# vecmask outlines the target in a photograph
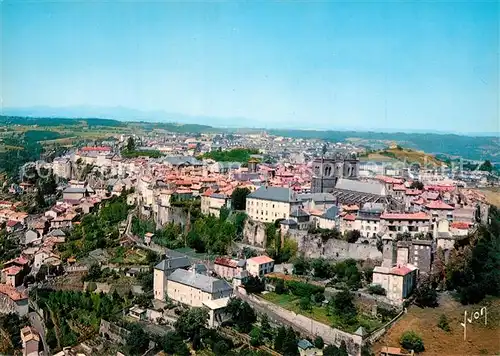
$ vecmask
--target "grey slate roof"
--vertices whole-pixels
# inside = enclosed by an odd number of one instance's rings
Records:
[[[302,340],[299,340],[297,345],[300,349],[305,350],[315,347],[312,344],[312,343],[305,339],[300,339]]]
[[[336,219],[339,214],[339,208],[335,205],[333,205],[324,212],[322,216],[324,218],[332,220]]]
[[[50,236],[59,237],[64,237],[66,236],[64,232],[60,229],[55,229],[53,230],[46,235]]]
[[[69,187],[65,189],[64,189],[63,193],[86,193],[87,191],[87,189],[85,188],[73,187]]]
[[[168,280],[172,281],[192,287],[203,291],[209,293],[216,293],[228,291],[232,290],[231,285],[224,280],[219,279],[181,269],[178,269],[172,272],[168,278]]]
[[[350,191],[370,194],[377,195],[385,195],[385,188],[383,184],[379,182],[365,182],[353,180],[345,179],[339,179],[335,187],[335,189],[347,190]]]
[[[171,164],[172,165],[176,166],[184,164],[196,166],[200,166],[204,164],[203,163],[194,157],[188,156],[180,156],[178,157],[172,156],[170,157],[165,157],[163,160]]]
[[[156,265],[154,268],[160,270],[165,271],[182,268],[187,268],[191,265],[189,260],[187,256],[180,254],[180,256],[176,256],[169,251],[167,254],[166,258]]]
[[[281,202],[294,202],[298,200],[292,196],[293,191],[289,188],[279,187],[272,187],[262,186],[247,196],[250,198],[262,199],[267,200]]]
[[[297,217],[307,217],[311,215],[302,209],[300,208],[296,208],[294,209],[293,209],[290,215],[290,216]]]
[[[298,194],[298,199],[302,201],[313,201],[317,203],[333,203],[337,200],[336,199],[332,194],[328,193],[301,193],[303,194]]]

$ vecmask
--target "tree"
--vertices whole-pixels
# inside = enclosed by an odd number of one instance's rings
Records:
[[[371,294],[382,295],[386,295],[386,290],[380,285],[376,284],[374,285],[370,285],[368,288],[368,292]]]
[[[438,327],[447,332],[451,331],[448,320],[445,314],[442,314],[440,317],[440,318],[437,325]]]
[[[178,333],[173,331],[169,331],[163,338],[162,341],[162,346],[164,351],[169,354],[181,354],[180,350],[185,349],[187,350],[189,355],[189,351],[183,340],[183,339]]]
[[[296,259],[293,264],[293,274],[300,275],[305,275],[309,272],[310,268],[310,266],[309,261],[308,261],[302,256],[301,256],[297,258]]]
[[[354,230],[350,230],[346,231],[345,236],[345,240],[350,243],[355,243],[361,236],[361,234],[359,230],[355,229]]]
[[[253,327],[249,334],[250,338],[251,336],[250,343],[250,344],[255,347],[262,345],[263,341],[263,334],[260,328],[256,327]]]
[[[413,181],[410,186],[410,190],[411,189],[423,190],[424,188],[424,186],[422,182],[418,181]]]
[[[149,343],[149,337],[145,332],[142,327],[134,323],[131,327],[130,333],[127,337],[126,342],[127,347],[132,355],[141,355],[147,350]]]
[[[226,356],[228,353],[230,349],[230,347],[226,341],[224,340],[220,340],[216,342],[213,347],[212,350],[216,356]]]
[[[232,209],[237,210],[245,210],[246,208],[246,196],[250,194],[250,190],[247,188],[237,188],[232,192],[231,197],[231,199]]]
[[[207,310],[202,308],[192,308],[182,313],[179,317],[174,325],[177,332],[184,338],[188,338],[191,340],[194,338],[195,334],[206,328],[209,316]]]
[[[271,339],[272,335],[272,328],[269,322],[267,314],[262,314],[260,323],[262,334],[264,338]]]
[[[422,339],[420,335],[419,335],[413,331],[407,331],[405,332],[404,332],[400,339],[400,344],[404,349],[408,350],[412,350],[417,353],[422,352],[425,350],[424,344]]]
[[[323,349],[324,345],[324,342],[321,336],[317,336],[314,341],[314,346],[319,349]]]
[[[298,346],[298,342],[297,337],[294,331],[291,327],[286,328],[286,333],[285,338],[283,344],[283,354],[289,356],[297,356],[299,355]]]
[[[348,353],[344,350],[334,345],[329,345],[325,347],[323,351],[323,356],[348,356]]]
[[[426,279],[421,281],[415,292],[415,303],[422,308],[427,307],[436,307],[438,304],[438,298],[436,290],[432,286],[429,280]]]
[[[131,136],[130,136],[127,141],[127,143],[126,147],[129,152],[135,151],[136,147],[135,141],[133,137]]]
[[[351,292],[346,289],[332,297],[331,303],[334,310],[340,317],[344,323],[349,325],[355,322],[357,314],[356,308],[353,302],[353,296]]]
[[[249,276],[244,284],[245,290],[249,293],[259,293],[265,290],[265,284],[259,277],[255,276]]]
[[[307,311],[311,311],[312,309],[310,297],[306,296],[300,299],[299,306],[301,310]]]
[[[480,171],[492,172],[494,169],[493,165],[492,164],[489,160],[486,160],[479,168]]]
[[[322,258],[317,258],[312,261],[311,266],[314,272],[313,273],[314,276],[320,278],[328,278],[331,274],[331,268],[329,263],[327,262]]]
[[[280,294],[284,294],[286,291],[285,284],[283,279],[277,279],[275,287],[275,293]]]
[[[248,333],[251,329],[253,324],[257,319],[256,314],[247,302],[242,300],[238,298],[231,298],[226,308],[226,312],[231,316],[231,320],[233,321],[235,325],[237,330],[241,332]]]
[[[286,328],[284,326],[280,326],[282,327],[279,327],[274,340],[274,348],[277,352],[282,353],[283,353],[284,348],[284,344],[287,332]]]
[[[91,265],[84,279],[86,281],[97,281],[102,276],[102,272],[101,268],[98,264],[94,264],[92,265]]]

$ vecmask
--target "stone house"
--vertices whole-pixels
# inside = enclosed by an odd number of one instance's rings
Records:
[[[296,193],[290,188],[262,186],[248,195],[246,202],[246,212],[249,217],[254,220],[264,222],[273,222],[279,219],[289,219],[293,207],[300,205],[300,200],[298,200]]]

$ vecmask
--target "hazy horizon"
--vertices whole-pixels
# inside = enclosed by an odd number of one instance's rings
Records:
[[[497,136],[500,130],[499,107],[499,4],[495,2],[469,3],[311,3],[293,2],[271,3],[199,3],[29,2],[8,0],[1,3],[2,29],[2,85],[0,89],[2,112],[29,110],[34,108],[59,111],[89,108],[120,109],[145,113],[152,116],[145,119],[158,121],[164,114],[213,126],[397,132],[423,132]]]

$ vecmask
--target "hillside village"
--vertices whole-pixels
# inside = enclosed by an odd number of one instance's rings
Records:
[[[491,269],[499,265],[498,255],[475,251],[477,245],[498,250],[499,212],[477,188],[499,186],[495,172],[462,170],[458,167],[395,162],[359,160],[365,149],[346,142],[327,145],[321,140],[292,139],[264,134],[167,134],[151,136],[121,136],[116,139],[70,149],[52,160],[32,162],[24,166],[19,179],[7,180],[0,204],[1,239],[0,334],[4,344],[0,353],[31,355],[160,355],[165,354],[248,355],[372,355],[374,346],[411,308],[437,306],[438,296],[456,291],[462,304],[480,303],[487,295],[500,295],[500,278]],[[419,350],[401,342],[376,350],[381,355],[408,355]],[[467,265],[482,260],[489,265]]]

